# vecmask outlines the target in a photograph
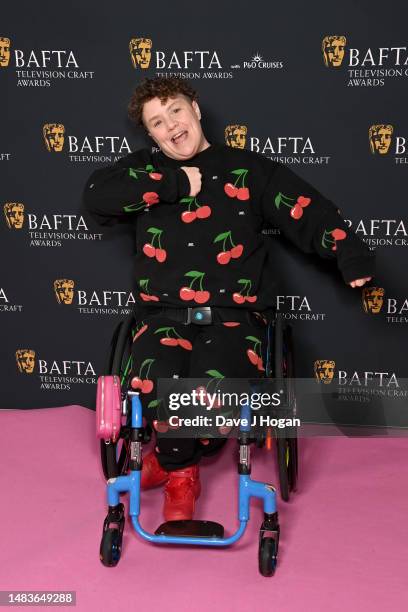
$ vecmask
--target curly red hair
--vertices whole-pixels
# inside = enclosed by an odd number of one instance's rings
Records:
[[[128,114],[130,119],[138,125],[143,125],[142,113],[144,104],[157,96],[163,103],[166,103],[168,98],[172,98],[179,94],[186,96],[192,101],[196,101],[198,97],[197,93],[187,82],[176,77],[167,78],[163,77],[157,77],[152,79],[146,78],[137,86],[132,95],[128,107]]]

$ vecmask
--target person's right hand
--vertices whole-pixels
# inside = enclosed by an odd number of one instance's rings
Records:
[[[200,171],[198,167],[180,167],[187,175],[190,183],[190,197],[194,197],[200,192],[201,188],[202,176]]]

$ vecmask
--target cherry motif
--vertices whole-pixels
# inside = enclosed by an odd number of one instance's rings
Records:
[[[166,259],[167,257],[167,253],[165,249],[157,248],[155,251],[155,255],[156,259],[159,263],[163,263]]]
[[[223,265],[228,264],[231,259],[231,255],[232,256],[230,251],[224,251],[217,254],[217,261],[218,263]]]
[[[246,351],[250,362],[254,365],[257,365],[259,357],[255,351],[251,349],[249,349]]]
[[[134,389],[140,389],[142,393],[150,393],[154,386],[153,380],[149,379],[148,377],[151,366],[155,359],[145,359],[142,363],[140,367],[138,375],[133,377],[131,380],[131,387]],[[146,372],[146,377],[142,379],[142,372],[144,369]]]
[[[197,219],[203,219],[208,218],[211,214],[211,210],[210,206],[206,205],[202,205],[198,204],[196,197],[189,197],[180,199],[180,203],[184,204],[188,203],[188,210],[183,212],[181,215],[181,220],[186,223],[190,223]],[[195,212],[190,210],[193,203],[196,208]]]
[[[240,323],[238,322],[228,321],[230,322],[223,322],[223,325],[227,327],[235,327],[240,325]]]
[[[252,283],[249,279],[239,279],[237,283],[243,285],[243,288],[241,292],[235,292],[232,296],[233,301],[239,304],[245,303],[243,302],[247,301],[253,304],[257,299],[257,295],[249,295],[251,289]],[[241,295],[244,291],[246,295]]]
[[[196,291],[188,287],[182,287],[180,290],[179,295],[182,300],[187,301],[194,299],[194,298]]]
[[[238,200],[244,201],[249,199],[250,195],[249,194],[249,189],[246,187],[243,187],[239,188],[236,196]]]
[[[197,218],[202,219],[204,219],[210,216],[211,214],[211,209],[210,207],[206,205],[202,205],[197,209],[196,214]]]
[[[231,171],[231,174],[237,175],[237,179],[233,185],[230,181],[224,185],[224,191],[228,197],[232,198],[236,198],[241,201],[248,200],[250,196],[249,189],[245,185],[245,179],[248,173],[248,170],[242,168]],[[240,180],[243,184],[239,187],[237,187],[237,184]]]
[[[148,379],[143,379],[142,381],[142,385],[141,389],[142,393],[146,393],[146,394],[151,392],[154,386],[154,384],[152,380]]]
[[[236,187],[231,183],[226,183],[224,186],[224,192],[231,198],[235,198],[238,192],[238,188]]]
[[[210,293],[207,291],[202,290],[201,292],[200,290],[195,292],[194,301],[197,303],[202,304],[208,301],[210,297]]]
[[[291,208],[290,212],[290,216],[294,219],[297,220],[301,218],[303,214],[303,208],[297,203]]]
[[[277,209],[279,210],[281,204],[287,206],[291,209],[290,212],[290,216],[295,220],[299,220],[303,215],[303,209],[308,206],[311,202],[311,198],[303,196],[298,196],[296,202],[293,204],[294,199],[279,192],[276,196],[274,201]]]
[[[213,241],[213,243],[222,242],[222,251],[218,253],[216,258],[218,263],[224,265],[230,262],[231,258],[236,259],[242,255],[244,246],[241,244],[235,245],[232,239],[231,230],[228,230],[217,235]],[[227,241],[232,245],[228,251],[227,249]]]
[[[169,427],[169,426],[165,421],[161,421],[155,420],[153,422],[154,429],[158,432],[161,433],[165,433],[168,431]]]
[[[346,236],[347,235],[345,231],[339,228],[335,228],[332,232],[331,230],[331,234],[335,240],[341,240],[345,238]]]
[[[134,389],[142,388],[142,379],[139,377],[136,376],[132,378],[131,383],[131,387]]]
[[[195,220],[197,216],[196,212],[192,211],[184,211],[181,215],[181,217],[182,221],[186,223],[190,223]]]
[[[346,238],[347,234],[344,230],[339,228],[335,228],[334,230],[324,230],[321,243],[323,248],[328,248],[331,244],[331,250],[336,251],[337,247],[336,240],[342,240]]]
[[[148,289],[149,279],[140,279],[139,282],[140,287],[145,290],[144,292],[140,292],[139,295],[142,299],[144,301],[159,301],[159,297],[145,292],[149,290]]]
[[[181,299],[185,301],[193,300],[197,303],[202,304],[206,302],[210,299],[210,292],[203,289],[203,280],[206,273],[195,270],[191,270],[184,275],[193,279],[191,282],[189,287],[184,286],[180,289],[179,294]],[[199,290],[192,289],[192,285],[197,281],[199,281]]]
[[[241,304],[245,302],[245,297],[240,294],[241,293],[235,292],[232,297],[235,303]]]
[[[235,246],[230,250],[231,256],[231,257],[235,259],[240,257],[242,255],[243,251],[243,245],[241,244],[239,244]]]
[[[297,203],[303,208],[308,206],[311,202],[311,198],[306,197],[302,196],[299,196],[297,199]]]
[[[160,339],[160,343],[167,346],[177,346],[178,344],[178,339],[176,338],[168,337],[164,337]]]
[[[157,296],[143,293],[139,293],[140,297],[145,301],[159,301],[159,297]]]
[[[246,353],[250,362],[257,367],[258,370],[262,371],[264,370],[262,360],[262,356],[258,352],[260,353],[261,349],[261,341],[254,336],[247,336],[245,339],[250,341],[254,343],[252,349],[247,349]]]
[[[260,371],[265,371],[265,368],[263,366],[263,360],[261,356],[260,356],[257,363],[257,369]]]
[[[188,339],[180,338],[178,339],[177,340],[178,344],[183,348],[187,350],[192,350],[192,344]]]
[[[133,342],[141,335],[145,332],[148,327],[148,325],[146,324],[144,325],[143,325],[141,329],[137,332],[136,333],[133,338]]]
[[[162,174],[155,172],[150,172],[149,175],[150,178],[157,181],[162,179]]]
[[[148,206],[155,204],[159,202],[159,197],[157,193],[155,192],[145,192],[142,197],[143,201],[147,203]]]
[[[143,247],[143,251],[146,256],[151,257],[149,258],[155,257],[156,250],[154,246],[150,243],[146,243]]]
[[[178,333],[174,327],[161,327],[156,329],[154,333],[155,334],[161,333],[165,332],[167,336],[160,338],[160,343],[166,346],[180,346],[186,350],[192,350],[192,346],[191,342],[187,339],[181,337]],[[170,333],[174,334],[179,337],[173,337],[169,336]]]

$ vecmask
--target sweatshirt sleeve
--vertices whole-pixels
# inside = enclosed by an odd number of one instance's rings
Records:
[[[336,206],[305,181],[284,165],[276,162],[269,172],[266,186],[261,197],[262,214],[266,220],[282,230],[283,234],[302,251],[306,253],[317,253],[320,257],[335,260],[345,282],[347,283],[360,278],[375,276],[375,253],[348,227]]]
[[[127,155],[112,165],[95,170],[87,180],[83,195],[83,202],[86,209],[97,222],[102,225],[112,225],[118,221],[125,221],[135,215],[143,213],[151,206],[174,203],[183,197],[188,196],[190,192],[190,184],[187,174],[181,169],[166,167],[153,166],[151,156],[147,148]]]

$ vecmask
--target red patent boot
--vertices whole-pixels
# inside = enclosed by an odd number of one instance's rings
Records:
[[[141,489],[147,489],[155,487],[165,483],[169,479],[169,474],[160,464],[154,451],[152,451],[143,458],[142,472],[141,479]]]
[[[201,490],[201,486],[199,478],[199,471],[198,464],[187,468],[167,472],[169,478],[165,488],[165,499],[163,513],[166,521],[185,520],[192,520],[195,507],[195,501],[199,497]]]

